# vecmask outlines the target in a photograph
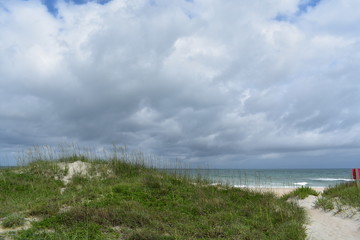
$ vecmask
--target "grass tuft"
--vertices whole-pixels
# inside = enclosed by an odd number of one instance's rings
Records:
[[[317,208],[321,208],[326,211],[330,211],[334,209],[335,207],[333,199],[326,197],[320,197],[316,199],[314,207],[315,206]]]
[[[2,226],[5,228],[12,228],[22,226],[25,224],[25,218],[23,214],[19,213],[14,213],[9,215],[4,218],[3,218],[2,222]]]
[[[318,192],[311,188],[306,186],[301,186],[303,187],[297,188],[291,192],[281,197],[286,200],[288,200],[287,199],[296,197],[300,199],[304,199],[308,197],[309,195],[318,196],[319,194]]]

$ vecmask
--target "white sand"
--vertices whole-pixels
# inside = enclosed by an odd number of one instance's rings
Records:
[[[80,175],[87,175],[88,170],[89,166],[89,163],[84,162],[80,161],[75,161],[77,162],[69,163],[59,163],[59,167],[63,170],[67,169],[67,175],[62,178],[62,181],[66,184],[68,184],[73,176],[77,174]]]

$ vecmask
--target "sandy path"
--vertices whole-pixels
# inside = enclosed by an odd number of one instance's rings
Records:
[[[316,196],[310,196],[305,199],[298,202],[300,206],[305,208],[308,214],[309,218],[309,222],[307,226],[307,230],[308,240],[360,240],[360,222],[353,219],[339,217],[330,212],[325,212],[319,209],[315,209],[313,206],[316,199]]]

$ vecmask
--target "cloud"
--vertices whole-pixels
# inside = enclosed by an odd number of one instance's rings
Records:
[[[53,15],[41,1],[24,1],[11,1],[1,4],[0,12],[0,144],[3,154],[9,154],[19,148],[39,144],[55,144],[67,141],[99,145],[118,143],[152,152],[169,159],[179,158],[192,163],[208,163],[218,167],[257,167],[291,166],[299,159],[315,159],[316,164],[308,161],[295,165],[304,167],[329,161],[335,166],[334,152],[352,156],[359,151],[359,112],[357,104],[360,99],[359,85],[357,81],[359,56],[359,34],[354,26],[359,18],[353,11],[358,3],[345,1],[325,1],[308,3],[306,11],[296,17],[296,21],[279,21],[276,16],[295,14],[303,1],[288,1],[276,3],[272,1],[255,1],[245,4],[233,1],[226,2],[214,0],[198,1],[119,1],[115,0],[102,4],[91,2],[82,4],[66,1],[56,1],[57,14]]]

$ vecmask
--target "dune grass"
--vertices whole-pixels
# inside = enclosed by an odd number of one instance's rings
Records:
[[[291,192],[282,196],[282,199],[287,200],[287,199],[296,197],[300,199],[304,199],[308,197],[310,195],[317,196],[319,195],[318,192],[311,188],[307,186],[303,186],[299,188],[297,188]]]
[[[314,206],[321,208],[325,210],[335,210],[337,214],[344,210],[348,210],[350,206],[353,210],[353,214],[355,210],[356,211],[360,212],[360,187],[357,186],[355,182],[346,182],[348,183],[339,184],[335,186],[325,189],[321,197],[318,198]]]
[[[33,160],[25,166],[0,170],[0,217],[3,221],[15,214],[40,219],[31,223],[31,228],[11,233],[11,239],[135,239],[257,239],[305,239],[305,214],[303,209],[269,193],[260,193],[223,186],[211,186],[203,179],[194,179],[183,176],[168,174],[145,165],[143,161],[130,161],[122,155],[106,160],[92,159],[82,156],[75,155],[51,161]],[[61,180],[67,173],[68,169],[59,167],[60,162],[70,163],[76,161],[81,161],[89,165],[87,175],[76,174],[67,185]],[[10,236],[8,232],[1,236]]]

